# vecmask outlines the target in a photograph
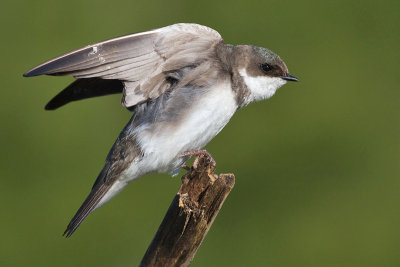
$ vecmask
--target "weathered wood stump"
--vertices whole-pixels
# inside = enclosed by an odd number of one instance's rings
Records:
[[[233,174],[221,174],[218,176],[214,174],[214,170],[207,158],[200,156],[197,168],[192,168],[182,178],[183,183],[171,204],[156,234],[146,252],[140,264],[141,267],[158,266],[168,267],[169,266],[188,266],[206,235],[223,204],[226,198],[234,186],[235,178]]]

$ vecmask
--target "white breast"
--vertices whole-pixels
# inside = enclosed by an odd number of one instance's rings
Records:
[[[179,164],[179,159],[177,162],[177,157],[185,151],[195,150],[203,148],[211,139],[217,135],[228,122],[237,109],[237,105],[235,95],[232,90],[229,83],[222,83],[212,88],[202,97],[195,102],[190,110],[186,111],[186,116],[180,121],[174,125],[163,125],[156,128],[150,132],[149,131],[141,132],[138,128],[137,136],[143,152],[151,158],[151,168],[156,168],[152,171],[167,172],[172,172]]]

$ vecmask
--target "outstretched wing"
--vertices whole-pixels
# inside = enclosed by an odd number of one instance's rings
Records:
[[[169,87],[164,82],[168,74],[188,66],[196,66],[209,59],[214,51],[215,45],[222,41],[220,34],[212,29],[202,25],[181,23],[145,32],[125,36],[94,44],[66,54],[44,63],[36,67],[24,74],[25,77],[41,75],[71,75],[78,79],[97,78],[109,80],[120,80],[124,83],[122,103],[126,108],[159,96]],[[80,91],[86,92],[83,98],[80,94],[72,94],[74,99],[69,99],[68,95],[60,102],[65,102],[90,97],[91,88]],[[101,94],[94,92],[93,96],[108,94],[104,90]],[[110,93],[116,92],[115,87]]]

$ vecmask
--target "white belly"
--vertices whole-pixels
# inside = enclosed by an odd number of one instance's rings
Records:
[[[151,164],[147,169],[155,168],[148,171],[170,172],[183,163],[178,157],[185,151],[195,150],[203,148],[211,139],[217,135],[228,122],[237,109],[237,105],[234,94],[229,84],[225,85],[220,85],[216,88],[212,88],[206,95],[196,101],[190,110],[186,111],[186,114],[181,121],[172,125],[162,125],[154,128],[150,131],[141,131],[138,129],[137,135],[139,143],[144,154]]]

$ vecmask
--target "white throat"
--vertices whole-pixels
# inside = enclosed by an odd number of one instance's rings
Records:
[[[250,95],[244,100],[244,104],[246,105],[252,102],[267,99],[271,97],[275,94],[276,90],[283,86],[286,82],[284,79],[277,77],[260,76],[254,77],[248,75],[248,74],[245,68],[239,70],[239,74],[242,76],[247,87],[250,91]]]

